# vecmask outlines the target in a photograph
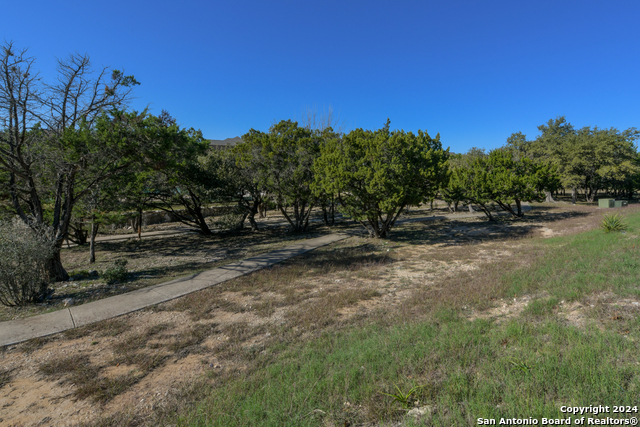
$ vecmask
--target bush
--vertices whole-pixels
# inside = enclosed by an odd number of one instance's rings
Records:
[[[620,214],[605,214],[601,222],[601,227],[606,233],[618,231],[623,231],[627,229],[627,225],[623,221],[623,219]]]
[[[237,230],[242,229],[242,226],[247,215],[242,209],[238,208],[234,208],[234,209],[213,220],[213,228],[219,231],[224,231]]]
[[[52,233],[49,229],[34,230],[18,220],[0,222],[0,303],[6,306],[22,306],[41,301],[50,294],[49,285],[49,278],[46,268],[46,264],[51,258],[55,252],[55,245]]]
[[[128,261],[124,259],[120,259],[115,261],[112,266],[108,267],[103,273],[102,271],[101,277],[105,280],[107,284],[113,284],[118,282],[122,282],[128,279],[129,273],[126,267]]]

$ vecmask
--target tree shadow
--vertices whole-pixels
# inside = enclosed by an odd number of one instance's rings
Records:
[[[495,221],[491,221],[480,219],[476,221],[446,220],[442,219],[409,223],[392,231],[389,241],[412,245],[432,245],[439,244],[445,246],[453,246],[485,243],[495,241],[519,239],[533,237],[544,228],[546,224],[571,219],[586,217],[590,215],[593,211],[569,211],[551,208],[544,211],[538,210],[529,210],[522,219],[514,219],[503,216],[497,217]]]

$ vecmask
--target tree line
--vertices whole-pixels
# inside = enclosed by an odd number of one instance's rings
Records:
[[[59,281],[69,278],[59,258],[64,239],[75,233],[79,239],[85,237],[82,222],[89,221],[90,259],[95,261],[95,237],[100,226],[125,211],[134,212],[139,232],[144,211],[150,208],[166,210],[183,222],[197,228],[204,235],[214,234],[203,210],[214,201],[234,205],[230,226],[242,229],[247,221],[252,231],[259,229],[256,217],[267,203],[281,212],[293,233],[307,230],[313,209],[321,209],[326,223],[336,210],[362,224],[372,237],[386,238],[404,209],[442,197],[455,211],[460,203],[477,206],[491,221],[496,204],[515,218],[522,217],[521,202],[542,200],[563,188],[583,189],[588,201],[601,189],[631,196],[638,185],[638,156],[633,142],[639,134],[634,128],[623,132],[588,128],[576,130],[561,117],[539,127],[542,135],[530,142],[520,133],[513,134],[502,147],[488,153],[474,148],[465,154],[453,154],[442,146],[439,134],[432,138],[426,131],[410,132],[391,130],[389,120],[378,130],[355,129],[347,133],[334,130],[329,123],[321,125],[284,120],[274,124],[267,132],[250,129],[239,144],[227,150],[212,150],[200,130],[181,128],[166,110],[157,115],[128,110],[133,88],[140,82],[120,70],[92,69],[88,56],[75,54],[58,61],[58,80],[53,84],[43,82],[34,68],[35,60],[9,42],[0,49],[0,198],[5,213],[39,236],[48,235],[51,244],[36,261],[47,279]],[[7,280],[17,262],[0,264],[0,281]],[[43,290],[29,298],[31,302],[43,297]],[[10,247],[9,232],[0,237]],[[14,239],[24,240],[24,229]]]

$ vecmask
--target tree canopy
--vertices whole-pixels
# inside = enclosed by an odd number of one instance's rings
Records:
[[[314,168],[316,175],[314,186],[316,193],[325,192],[337,195],[342,210],[349,215],[362,223],[372,236],[385,238],[406,205],[415,205],[434,195],[446,177],[448,150],[443,150],[439,135],[432,139],[426,132],[418,131],[417,135],[410,132],[398,131],[390,131],[389,119],[384,127],[375,131],[356,129],[341,138],[330,139],[321,149],[321,153]]]

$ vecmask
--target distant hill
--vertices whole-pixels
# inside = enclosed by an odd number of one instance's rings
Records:
[[[208,140],[212,148],[221,149],[223,149],[231,147],[236,145],[242,141],[241,137],[237,137],[224,139],[225,140]]]

